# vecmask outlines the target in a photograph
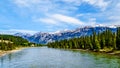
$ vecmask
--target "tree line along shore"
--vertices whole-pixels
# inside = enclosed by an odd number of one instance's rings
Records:
[[[117,27],[117,31],[115,32],[110,31],[112,30],[107,29],[104,31],[100,33],[96,33],[93,27],[93,34],[88,36],[82,36],[78,38],[67,39],[59,41],[52,42],[47,44],[48,47],[55,48],[71,49],[84,49],[93,51],[102,52],[109,52],[107,53],[111,52],[118,51],[120,50],[120,27]],[[119,53],[120,53],[120,52],[116,52]]]
[[[43,46],[41,44],[37,44],[33,43],[30,42],[25,39],[24,39],[21,37],[11,35],[7,35],[1,34],[0,37],[0,50],[4,50],[5,51],[9,50],[13,50],[17,48],[25,47],[38,46]]]

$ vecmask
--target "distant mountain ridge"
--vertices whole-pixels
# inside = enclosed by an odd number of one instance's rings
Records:
[[[75,29],[76,30],[67,30],[55,33],[45,33],[39,32],[35,34],[31,35],[30,34],[18,33],[14,34],[15,36],[19,36],[24,38],[31,42],[45,44],[49,42],[53,42],[58,40],[62,40],[72,38],[83,36],[90,35],[93,33],[93,28],[96,33],[106,31],[104,30],[109,29],[113,32],[116,32],[117,29],[115,28],[119,26],[108,26],[110,27],[106,26],[101,26],[99,25],[97,26],[92,27],[94,26],[87,26]]]

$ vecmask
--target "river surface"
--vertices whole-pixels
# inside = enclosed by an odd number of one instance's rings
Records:
[[[15,53],[11,53],[4,56],[0,57],[0,68],[120,68],[120,58],[115,56],[108,55],[96,53],[90,52],[77,51],[69,50],[54,49],[45,47],[34,47],[32,48],[27,48]]]

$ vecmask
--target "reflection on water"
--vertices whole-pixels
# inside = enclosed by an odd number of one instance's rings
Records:
[[[120,61],[119,57],[112,56],[103,54],[88,52],[76,51],[65,50],[55,49],[44,47],[39,47],[37,48],[28,48],[18,52],[9,54],[2,57],[0,57],[0,68],[120,68]]]

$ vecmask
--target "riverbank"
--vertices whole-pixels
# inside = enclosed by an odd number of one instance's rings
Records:
[[[0,57],[10,53],[12,53],[20,51],[26,47],[20,47],[22,48],[17,48],[13,50],[7,50],[9,51],[1,50],[0,51]]]
[[[73,50],[80,51],[91,52],[100,53],[112,55],[120,56],[120,50],[112,50],[114,51],[111,50],[107,51],[109,50],[104,50],[102,49],[98,51],[91,50],[87,49],[70,49]]]

